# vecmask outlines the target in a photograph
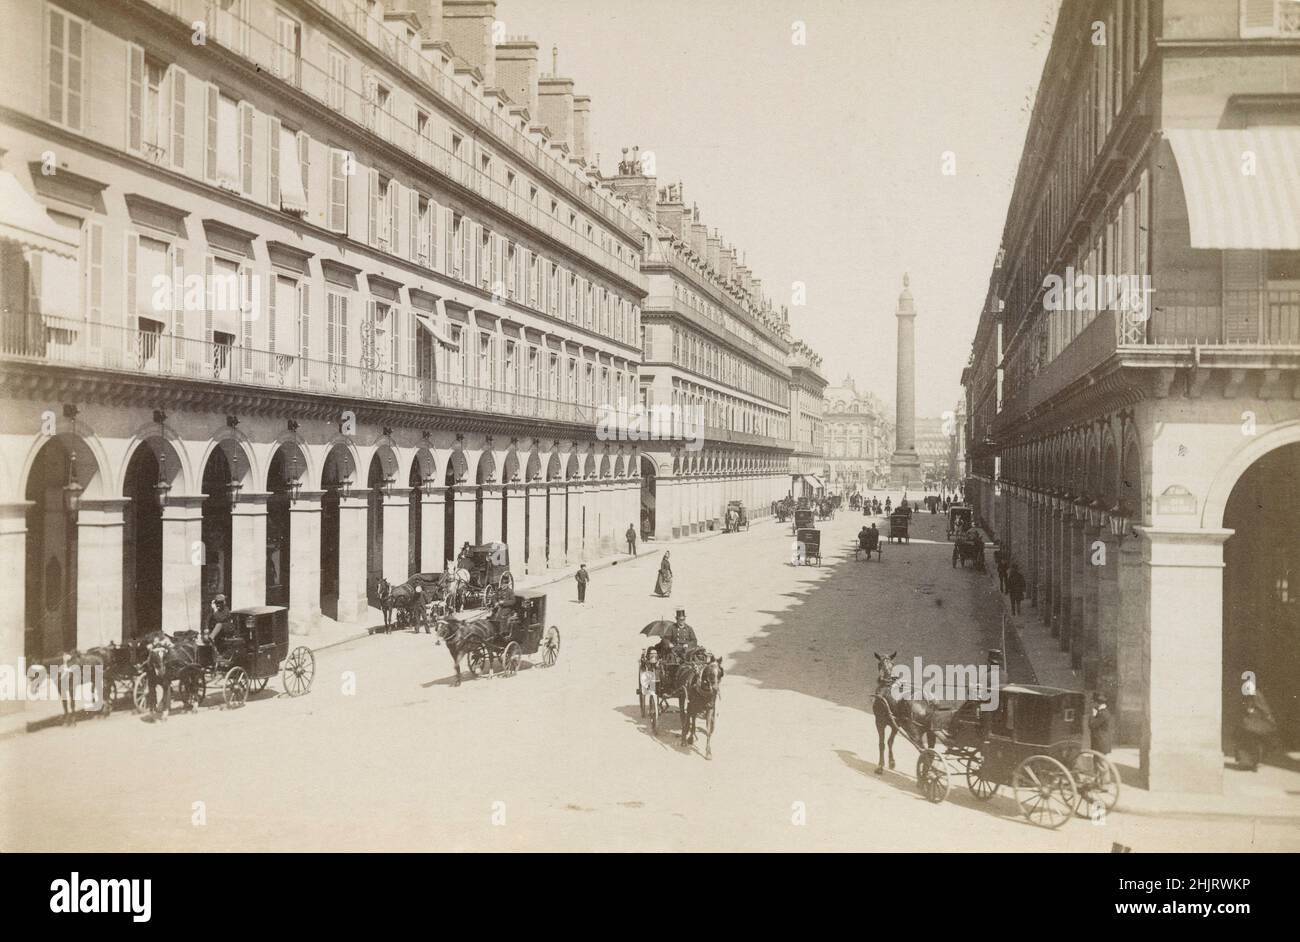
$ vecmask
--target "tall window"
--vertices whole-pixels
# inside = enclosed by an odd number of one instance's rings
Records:
[[[283,14],[276,14],[277,42],[275,50],[274,63],[275,72],[281,78],[295,85],[300,84],[301,38],[301,26],[297,21]]]
[[[346,112],[346,94],[349,56],[331,44],[328,57],[329,65],[328,104],[333,111],[342,114]]]
[[[46,112],[51,121],[77,131],[83,130],[83,113],[85,69],[85,27],[83,21],[51,5],[47,8],[46,84]]]

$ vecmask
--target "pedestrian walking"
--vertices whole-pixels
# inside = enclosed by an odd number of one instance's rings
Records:
[[[999,580],[999,588],[1002,593],[1007,593],[1008,589],[1008,578],[1010,563],[1007,554],[1000,546],[995,552],[994,556]]]
[[[1253,681],[1247,684],[1243,692],[1242,707],[1234,747],[1238,768],[1251,771],[1256,771],[1277,728],[1271,710]]]
[[[577,583],[578,601],[581,604],[585,604],[585,597],[588,584],[590,580],[590,576],[587,570],[585,563],[580,565],[575,577]]]
[[[654,589],[655,594],[661,597],[670,597],[672,588],[673,576],[669,556],[669,551],[665,551],[658,573]]]
[[[1021,602],[1023,598],[1025,589],[1025,579],[1019,568],[1018,564],[1012,562],[1007,578],[1007,590],[1010,596],[1012,614],[1019,614]]]
[[[1108,709],[1108,701],[1104,694],[1098,693],[1094,695],[1091,719],[1089,720],[1090,744],[1092,750],[1105,755],[1110,753],[1113,748],[1111,715]]]
[[[629,555],[637,556],[636,539],[636,533],[632,524],[629,524],[625,536],[628,547]]]

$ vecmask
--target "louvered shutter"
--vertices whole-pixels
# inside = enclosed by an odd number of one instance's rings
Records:
[[[249,304],[251,270],[246,264],[240,263],[238,270],[239,300],[239,311],[241,326],[241,345],[243,349],[243,368],[246,373],[252,372],[253,366],[254,326],[255,313]]]
[[[219,91],[216,85],[209,83],[207,87],[206,100],[206,118],[205,122],[206,132],[204,175],[209,182],[215,182],[217,178],[217,170]]]
[[[87,293],[88,306],[87,317],[91,325],[91,345],[97,349],[101,342],[101,325],[103,321],[103,292],[104,288],[103,251],[104,230],[101,223],[93,222],[88,224]]]
[[[309,185],[310,153],[310,139],[306,132],[299,131],[296,136],[296,144],[304,199],[310,206]]]
[[[414,189],[408,189],[407,194],[408,211],[407,216],[407,238],[408,256],[412,261],[421,261],[421,236],[419,222],[419,193]]]
[[[332,363],[338,362],[337,346],[338,342],[338,306],[339,296],[329,291],[326,296],[327,302],[326,335],[326,346],[327,362]]]
[[[378,171],[371,168],[368,172],[369,187],[368,194],[368,243],[373,247],[378,246],[380,217],[379,208],[379,178]]]
[[[1242,0],[1240,7],[1240,29],[1242,38],[1262,37],[1276,35],[1276,22],[1277,8],[1282,5],[1275,0]]]
[[[125,265],[125,287],[124,326],[130,331],[136,330],[138,323],[138,297],[137,272],[139,235],[133,232],[126,232],[125,237],[124,259]],[[128,334],[128,343],[133,342]]]
[[[310,294],[309,281],[299,281],[297,288],[299,308],[298,337],[299,349],[299,372],[300,380],[303,385],[310,385],[310,331],[309,300]]]
[[[210,345],[213,341],[214,330],[213,309],[215,302],[215,286],[214,282],[215,266],[215,257],[209,254],[205,259],[205,280],[206,292],[204,316],[204,342]]]
[[[394,180],[389,183],[386,195],[388,215],[389,219],[387,229],[387,247],[389,252],[394,255],[401,255],[403,243],[401,202],[402,186]]]
[[[269,138],[269,164],[268,168],[269,180],[268,203],[274,209],[278,211],[281,207],[280,174],[281,121],[273,116],[268,116],[267,122]]]
[[[173,166],[183,172],[185,168],[186,127],[186,105],[187,73],[178,66],[173,65],[170,70],[171,74],[171,161]]]
[[[172,334],[173,360],[180,362],[185,359],[185,304],[184,247],[177,245],[171,248],[173,303]]]
[[[454,273],[454,240],[453,213],[450,208],[444,208],[442,218],[442,229],[441,236],[443,247],[442,257],[443,261],[442,271],[449,276]]]
[[[128,45],[127,106],[127,150],[137,153],[142,152],[143,105],[144,59],[143,49],[134,45]]]
[[[330,149],[330,176],[328,212],[328,228],[336,232],[347,232],[347,177],[345,172],[346,152],[336,149]]]
[[[241,192],[246,196],[252,196],[254,182],[253,127],[255,111],[252,104],[247,102],[239,102],[239,108],[241,131]]]
[[[274,271],[267,274],[267,283],[268,287],[266,308],[267,312],[268,340],[268,349],[273,353],[277,352],[277,299],[278,277]]]

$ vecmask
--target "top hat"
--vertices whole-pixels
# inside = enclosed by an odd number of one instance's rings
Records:
[[[685,616],[685,608],[679,608],[675,611],[677,616]]]

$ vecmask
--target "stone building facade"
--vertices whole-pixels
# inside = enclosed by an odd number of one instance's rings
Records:
[[[888,484],[888,463],[893,444],[893,425],[888,408],[871,392],[859,392],[852,376],[847,375],[839,385],[827,387],[824,395],[823,418],[825,429],[823,453],[828,472],[827,484],[834,492],[842,494],[864,493]]]

